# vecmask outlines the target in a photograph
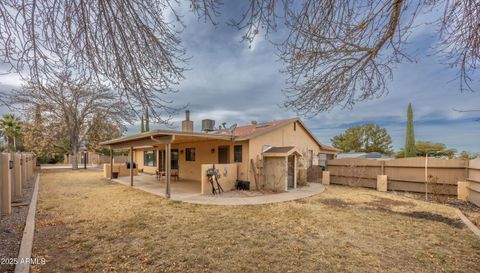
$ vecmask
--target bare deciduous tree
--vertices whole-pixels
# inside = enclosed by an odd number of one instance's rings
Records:
[[[445,2],[444,16],[440,24],[441,28],[441,40],[440,51],[444,53],[448,63],[452,66],[459,68],[460,89],[465,90],[473,91],[471,84],[473,80],[472,76],[479,67],[480,63],[480,2],[475,0],[447,0],[445,1],[437,1],[440,3]]]
[[[480,58],[480,3],[475,0],[443,0],[417,1],[395,0],[373,1],[355,1],[351,0],[327,1],[304,0],[298,1],[250,0],[248,8],[234,24],[245,32],[244,40],[251,42],[259,34],[267,35],[277,30],[277,22],[281,20],[287,28],[287,38],[277,44],[280,58],[286,65],[284,71],[288,76],[287,87],[284,91],[286,98],[285,106],[307,116],[312,116],[338,105],[348,107],[357,102],[381,96],[388,91],[387,81],[392,78],[392,68],[404,59],[411,60],[403,48],[414,26],[416,17],[421,13],[433,13],[435,8],[444,8],[443,16],[432,19],[430,23],[436,23],[440,33],[437,51],[450,65],[459,69],[460,90],[472,90],[473,74],[477,71]]]
[[[41,113],[43,119],[49,121],[49,129],[51,133],[63,136],[68,140],[71,154],[76,155],[80,146],[97,127],[100,121],[107,124],[114,124],[123,129],[123,122],[130,122],[132,116],[125,102],[110,88],[85,81],[73,81],[70,73],[66,73],[61,76],[57,80],[42,88],[38,88],[37,84],[29,84],[22,89],[14,91],[11,102],[12,105],[17,105],[26,111],[36,111]],[[77,156],[72,156],[72,169],[78,169]]]
[[[169,113],[168,101],[163,97],[183,76],[184,50],[181,46],[178,31],[173,23],[181,18],[174,13],[169,1],[131,0],[104,1],[90,0],[68,0],[26,1],[6,0],[0,2],[0,57],[6,62],[10,64],[13,71],[20,72],[30,83],[40,87],[56,80],[60,71],[66,66],[75,73],[70,76],[76,80],[88,80],[108,84],[126,98],[132,109],[149,108],[151,113],[158,118]]]
[[[431,20],[438,24],[439,34],[438,50],[449,64],[459,69],[460,89],[471,90],[480,57],[480,6],[477,0],[443,0],[413,1],[399,0],[365,1],[343,0],[333,1],[249,0],[245,10],[231,24],[244,31],[244,40],[251,42],[258,35],[267,35],[278,30],[278,24],[283,23],[287,34],[284,40],[277,44],[280,58],[285,64],[285,72],[288,76],[285,106],[305,115],[314,115],[338,105],[350,106],[357,102],[381,96],[388,91],[387,81],[392,77],[392,69],[396,63],[408,58],[403,49],[418,14],[440,7],[444,10],[443,16]],[[0,58],[12,65],[12,69],[23,74],[25,70],[30,81],[40,86],[57,77],[59,67],[70,66],[76,78],[107,83],[121,94],[133,109],[148,110],[157,119],[171,109],[164,95],[183,78],[185,54],[178,35],[184,25],[176,0],[121,0],[109,1],[87,0],[64,0],[27,1],[5,0],[0,2]],[[222,5],[222,0],[189,0],[190,8],[198,17],[215,24]]]

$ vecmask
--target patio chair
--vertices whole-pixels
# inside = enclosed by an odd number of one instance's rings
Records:
[[[176,180],[174,181],[179,181],[179,174],[178,169],[172,169],[171,172],[170,176],[174,178]],[[167,174],[165,173],[167,172],[163,171],[156,170],[156,176],[157,180],[159,180],[164,176]]]

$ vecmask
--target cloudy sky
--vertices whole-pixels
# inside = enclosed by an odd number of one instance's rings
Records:
[[[221,122],[247,124],[252,120],[265,121],[296,116],[296,114],[280,107],[284,99],[281,91],[284,87],[285,76],[281,73],[282,63],[278,61],[274,48],[271,43],[261,37],[254,42],[251,47],[241,42],[242,33],[224,23],[239,7],[227,6],[223,7],[224,13],[218,19],[219,24],[215,26],[196,20],[193,15],[186,13],[184,18],[187,26],[181,36],[188,53],[191,58],[188,64],[189,71],[184,74],[186,78],[178,87],[179,92],[170,96],[176,106],[189,105],[196,129],[200,130],[200,119],[208,118],[216,120],[218,126]],[[409,102],[413,103],[415,122],[415,134],[417,140],[425,140],[444,143],[458,150],[467,150],[480,152],[480,122],[474,120],[480,119],[480,113],[460,113],[453,109],[480,109],[480,85],[478,79],[475,84],[476,93],[460,93],[459,84],[455,79],[457,71],[442,64],[440,59],[434,55],[432,47],[436,41],[437,30],[432,26],[422,25],[415,29],[409,40],[408,51],[415,58],[415,62],[400,64],[394,70],[394,78],[389,85],[389,93],[381,98],[357,104],[351,109],[337,108],[329,112],[322,113],[314,118],[304,120],[308,127],[316,134],[320,141],[328,144],[333,136],[354,125],[374,122],[386,128],[392,137],[395,151],[403,146],[405,134],[406,109]],[[5,89],[19,84],[14,76],[0,77],[0,88]],[[173,118],[174,129],[179,129],[184,115],[182,111]],[[128,134],[139,132],[138,125],[130,126]],[[425,15],[420,15],[418,22],[428,19]]]

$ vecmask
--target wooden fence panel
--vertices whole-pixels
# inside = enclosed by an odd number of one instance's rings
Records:
[[[322,183],[322,178],[323,166],[315,165],[313,165],[307,169],[307,182],[316,183]]]
[[[339,159],[331,160],[327,161],[327,170],[330,171],[331,183],[336,184],[340,184],[345,185],[362,187],[375,188],[376,186],[376,178],[378,174],[381,174],[382,170],[382,163],[379,161],[366,159],[360,158],[362,159],[343,158],[345,159]]]
[[[453,195],[457,194],[457,182],[466,179],[468,162],[464,160],[450,159],[450,160],[434,158],[428,158],[427,167],[427,172],[425,172],[425,166],[426,162],[425,158],[419,157],[415,158],[405,158],[385,161],[360,158],[351,158],[331,160],[327,161],[327,170],[330,171],[331,179],[331,183],[372,188],[376,188],[376,179],[377,175],[385,174],[388,178],[388,189],[392,190],[418,192],[425,192],[425,186],[426,174],[430,181],[433,177],[436,182],[437,193]],[[430,193],[433,190],[427,188]]]
[[[470,160],[469,164],[468,175],[467,181],[469,182],[468,185],[468,200],[472,203],[477,204],[475,205],[480,206],[480,158],[475,158],[477,159]]]

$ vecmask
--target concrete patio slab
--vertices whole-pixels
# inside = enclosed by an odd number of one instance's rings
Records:
[[[188,203],[210,205],[222,205],[226,206],[247,205],[257,205],[284,202],[300,199],[322,193],[325,189],[323,185],[318,183],[311,183],[307,186],[285,192],[277,193],[251,194],[253,195],[231,194],[229,192],[219,195],[204,195],[200,194],[200,181],[193,181],[181,180],[179,181],[172,181],[171,186],[171,200],[180,201]],[[154,176],[144,174],[134,177],[134,184],[133,188],[163,197],[165,197],[165,182],[156,180]],[[112,180],[116,182],[130,187],[130,177],[121,177]]]

